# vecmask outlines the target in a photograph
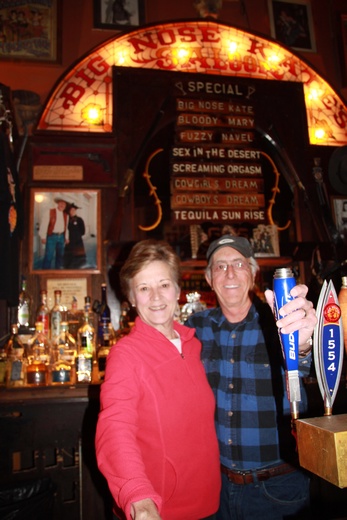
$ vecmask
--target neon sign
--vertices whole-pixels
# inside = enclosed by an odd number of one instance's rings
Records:
[[[202,20],[189,22],[177,22],[144,27],[132,32],[120,35],[100,45],[69,70],[55,88],[38,124],[38,130],[108,133],[113,132],[112,121],[112,66],[121,66],[238,77],[248,77],[267,80],[302,82],[304,91],[309,139],[311,144],[336,146],[347,144],[347,107],[331,86],[311,67],[289,49],[271,40],[213,21]],[[93,106],[96,123],[84,116],[87,106]],[[99,107],[99,114],[95,114],[95,107]]]

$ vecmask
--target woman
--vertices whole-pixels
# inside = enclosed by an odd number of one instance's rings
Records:
[[[132,305],[136,307],[138,316],[129,335],[124,337],[112,348],[107,360],[105,380],[101,388],[101,405],[96,434],[96,451],[99,468],[106,478],[114,500],[124,512],[127,520],[197,520],[209,517],[218,509],[220,485],[219,455],[214,426],[214,413],[215,403],[200,358],[201,343],[194,337],[194,331],[173,320],[180,292],[178,283],[180,268],[179,259],[167,242],[146,240],[135,245],[120,272],[122,289]]]
[[[79,269],[86,266],[86,253],[82,237],[85,235],[85,225],[83,219],[76,214],[78,207],[73,203],[68,206],[69,223],[68,223],[69,239],[65,246],[64,255],[64,269]]]

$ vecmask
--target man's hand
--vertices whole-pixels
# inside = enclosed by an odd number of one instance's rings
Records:
[[[279,310],[279,315],[282,317],[275,323],[284,335],[299,330],[299,346],[304,347],[300,350],[304,351],[308,347],[307,343],[312,336],[315,327],[317,323],[316,313],[312,303],[305,298],[308,291],[308,286],[300,284],[292,288],[290,292],[291,295],[294,299],[287,303]],[[265,295],[267,302],[273,311],[273,291],[269,290],[265,290]]]
[[[131,510],[131,515],[134,520],[162,520],[159,514],[156,506],[154,502],[150,499],[145,499],[132,503]]]

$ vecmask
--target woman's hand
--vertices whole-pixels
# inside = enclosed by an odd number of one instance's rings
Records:
[[[134,520],[162,520],[159,514],[156,506],[154,502],[150,499],[144,499],[139,501],[132,503],[131,510],[131,515]]]
[[[294,299],[284,305],[279,311],[281,318],[277,320],[276,324],[283,334],[288,334],[297,330],[299,331],[299,346],[303,346],[302,351],[306,350],[308,346],[308,342],[312,336],[315,327],[317,323],[316,313],[312,303],[305,298],[308,291],[308,286],[300,284],[292,288],[290,292],[291,295]],[[265,295],[267,302],[273,310],[273,291],[269,290],[265,290]]]

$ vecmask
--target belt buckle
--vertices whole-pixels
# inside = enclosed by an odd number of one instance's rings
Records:
[[[250,477],[250,481],[253,482],[253,476],[251,472],[241,472],[242,479],[244,484],[247,484],[251,482],[247,481],[247,477],[249,476]]]
[[[253,482],[253,476],[251,471],[238,471],[237,474],[242,478],[243,484],[247,484]]]

